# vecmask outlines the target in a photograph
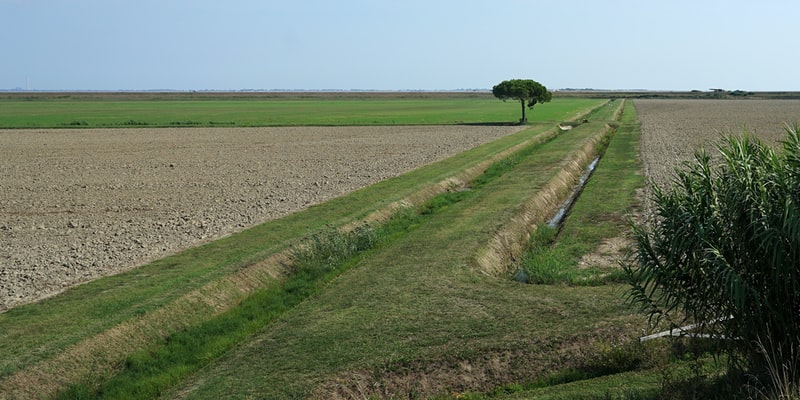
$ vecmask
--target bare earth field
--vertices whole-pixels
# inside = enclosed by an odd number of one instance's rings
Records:
[[[694,151],[702,146],[714,154],[711,144],[720,139],[720,133],[740,133],[745,129],[755,134],[767,143],[774,143],[785,138],[785,124],[792,124],[800,122],[800,101],[796,100],[684,100],[638,99],[633,101],[642,127],[641,147],[641,155],[644,171],[648,179],[662,186],[670,182],[676,167],[680,167],[683,162],[692,160]]]
[[[52,130],[0,130],[0,311],[57,293],[81,282],[133,268],[141,264],[287,214],[436,161],[519,130],[519,127],[454,126],[416,126],[412,127],[222,128]]]

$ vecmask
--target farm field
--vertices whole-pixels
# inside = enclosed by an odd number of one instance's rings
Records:
[[[784,124],[800,123],[800,100],[702,100],[646,99],[635,99],[634,104],[638,113],[642,129],[641,154],[644,171],[647,178],[663,186],[668,183],[674,169],[683,163],[692,159],[695,150],[703,146],[713,154],[712,142],[719,140],[722,133],[740,134],[746,129],[768,143],[775,143],[785,137]]]
[[[133,127],[117,124],[114,129],[78,128],[46,130],[36,129],[0,130],[0,234],[6,250],[0,256],[0,310],[58,292],[74,284],[119,271],[326,200],[485,143],[520,129],[507,123],[498,124],[493,118],[517,119],[516,108],[484,94],[324,93],[298,94],[89,93],[69,94],[36,93],[28,95],[8,95],[0,100],[0,127],[66,126],[55,122],[81,114],[117,121],[135,118],[146,123]],[[598,104],[598,99],[565,99],[537,109],[538,121],[564,121],[573,118],[574,114]],[[154,128],[159,122],[221,114],[234,126]],[[372,125],[392,124],[399,119],[416,126],[327,127],[238,127],[247,125],[352,124],[366,116],[387,119]],[[472,125],[427,125],[430,116],[440,123],[454,124],[461,115],[478,122]],[[503,113],[485,115],[486,108]]]
[[[271,275],[269,255],[281,250],[302,235],[331,226],[341,226],[364,218],[376,209],[391,208],[393,203],[417,205],[434,194],[482,174],[486,168],[511,154],[549,140],[558,132],[557,123],[589,112],[585,102],[578,102],[556,114],[538,113],[537,117],[554,118],[540,122],[534,121],[522,131],[498,134],[497,138],[467,151],[366,188],[266,223],[200,247],[191,249],[125,273],[94,281],[39,303],[16,307],[0,316],[3,335],[0,339],[0,372],[5,390],[31,390],[42,393],[69,382],[84,371],[95,377],[117,369],[131,346],[141,346],[145,334],[145,342],[163,340],[158,332],[183,331],[208,318],[236,304],[258,285],[266,285],[264,290],[272,290],[280,276]],[[596,122],[574,131],[577,135],[565,136],[561,143],[573,143],[571,149],[601,134],[605,121],[617,106],[613,104],[603,109]],[[552,165],[560,157],[572,157],[569,148],[552,144],[551,148],[560,155],[550,161],[541,161],[543,166]],[[502,192],[496,192],[503,201],[491,207],[513,207],[517,199],[504,199]],[[178,169],[181,163],[173,162],[171,167],[162,159],[153,164],[167,170]],[[114,335],[136,333],[135,337],[124,340]],[[560,169],[548,167],[542,180]],[[509,190],[534,190],[518,185],[510,185]],[[473,128],[510,129],[514,127],[479,126]],[[477,228],[483,231],[482,236],[490,235],[493,229]],[[109,356],[114,368],[102,363]],[[604,102],[593,101],[588,104],[596,108]],[[268,262],[266,273],[258,272],[264,268],[262,260]],[[101,362],[100,369],[92,370],[96,362]],[[31,334],[31,326],[37,326],[36,334]],[[96,349],[79,355],[82,349]],[[69,129],[54,133],[69,134]],[[129,328],[145,330],[129,332]],[[470,222],[462,226],[469,230]],[[13,131],[19,133],[36,131]]]
[[[143,93],[109,93],[17,94],[0,96],[0,128],[85,128],[172,127],[330,126],[425,125],[482,124],[507,124],[517,121],[519,109],[498,100],[489,93],[314,93],[208,94],[172,93],[151,94]],[[552,115],[581,103],[586,107],[598,100],[592,99],[571,98],[554,100],[541,110],[546,114]]]
[[[470,190],[447,194],[454,199],[415,219],[410,231],[352,261],[349,268],[313,297],[255,335],[252,340],[212,363],[165,396],[190,399],[211,399],[234,391],[243,397],[288,398],[457,398],[467,391],[484,391],[514,382],[522,382],[580,365],[586,360],[580,354],[599,342],[622,339],[638,321],[619,296],[617,284],[579,287],[556,285],[526,285],[515,282],[501,259],[484,271],[481,256],[495,237],[514,248],[516,237],[505,229],[521,219],[538,226],[551,216],[539,194],[571,188],[577,178],[562,181],[563,171],[586,166],[601,146],[597,142],[612,135],[607,123],[614,120],[622,105],[612,102],[586,118],[590,122],[549,138],[497,164],[515,163],[514,167],[483,184],[469,183]]]
[[[0,258],[0,310],[52,294],[81,282],[121,271],[271,219],[279,217],[431,163],[520,130],[517,126],[407,126],[403,127],[255,128],[109,129],[77,130],[0,130],[0,242],[4,243]]]
[[[44,215],[2,214],[17,220],[1,233],[43,230],[23,219],[50,216],[69,234],[97,230],[108,233],[144,220],[139,235],[139,243],[161,223],[199,243],[256,223],[250,211],[278,208],[297,196],[302,210],[267,218],[268,222],[108,278],[99,279],[42,302],[13,308],[0,318],[0,392],[21,398],[59,392],[61,398],[106,397],[161,398],[361,398],[394,396],[400,398],[547,398],[580,394],[594,398],[630,392],[631,381],[642,399],[652,397],[659,384],[655,370],[637,370],[623,361],[645,324],[623,301],[624,285],[613,271],[622,251],[617,244],[626,217],[637,210],[634,192],[642,183],[634,162],[638,152],[647,178],[660,182],[698,146],[717,138],[716,131],[748,127],[770,142],[781,138],[783,122],[792,122],[800,112],[797,101],[638,100],[608,103],[589,114],[585,100],[531,113],[537,120],[521,131],[510,126],[468,126],[470,142],[461,149],[446,146],[425,154],[436,142],[429,137],[461,127],[402,127],[322,128],[305,143],[302,132],[312,128],[217,128],[77,130],[0,130],[0,139],[39,132],[73,156],[48,158],[42,142],[36,154],[57,167],[47,173],[95,177],[87,183],[65,175],[50,181],[41,176],[25,185],[11,185],[21,192],[44,188],[19,202],[36,204]],[[376,209],[394,210],[376,244],[326,268],[327,273],[311,287],[269,266],[286,262],[269,258],[297,237],[369,218]],[[608,150],[551,247],[568,246],[558,259],[562,268],[578,270],[572,277],[557,270],[551,283],[523,284],[511,279],[515,260],[526,236],[509,228],[524,220],[528,230],[545,220],[549,193],[569,193],[575,173],[606,145]],[[92,136],[101,131],[104,138],[144,136],[134,145],[148,151],[129,155],[118,150],[120,162],[87,167],[78,150],[86,147],[98,160],[110,143]],[[368,161],[352,161],[361,174],[346,169],[338,175],[319,176],[319,168],[336,170],[355,143],[368,143],[367,156],[381,155],[408,168],[406,173],[391,179],[390,166]],[[341,196],[323,192],[329,186],[345,189],[354,175],[371,186]],[[111,205],[81,193],[100,189],[130,196]],[[304,158],[263,157],[308,148],[321,136],[321,150]],[[44,199],[62,190],[70,200],[73,212],[60,212]],[[131,188],[100,173],[103,169],[145,182]],[[107,225],[85,219],[95,209],[118,222]],[[557,128],[560,121],[574,120],[580,111],[584,122],[565,132]],[[299,300],[272,300],[276,290],[304,294]],[[129,245],[134,253],[162,245],[156,241]],[[258,140],[273,130],[280,132],[271,147]],[[220,139],[233,131],[247,138],[238,143]],[[270,198],[269,190],[285,188],[287,195]],[[171,208],[176,202],[190,204],[189,211]],[[438,162],[414,161],[419,152]],[[215,223],[236,221],[215,233]],[[394,146],[382,147],[382,142],[396,136]],[[253,198],[235,193],[253,189]],[[272,310],[277,303],[287,305],[275,314]],[[402,141],[408,128],[411,145]],[[178,194],[168,195],[172,181]],[[118,207],[122,200],[138,206]],[[213,210],[202,208],[210,198]],[[419,189],[436,188],[420,196]],[[325,237],[311,236],[324,245]]]

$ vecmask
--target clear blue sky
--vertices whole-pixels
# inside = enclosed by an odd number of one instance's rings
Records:
[[[551,89],[572,88],[684,90],[717,88],[751,90],[800,90],[800,50],[800,2],[793,0],[666,0],[545,0],[15,0],[0,0],[0,89],[63,90],[106,90],[373,89],[377,90],[489,88],[507,78],[535,79]]]

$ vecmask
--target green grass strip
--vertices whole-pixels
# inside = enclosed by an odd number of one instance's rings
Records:
[[[641,400],[657,398],[660,383],[661,371],[634,371],[600,377],[588,380],[579,380],[563,384],[549,385],[543,388],[534,389],[521,385],[510,390],[511,393],[485,396],[479,395],[464,397],[473,400],[485,399],[502,400],[613,400]]]
[[[625,106],[621,121],[594,173],[586,185],[565,221],[560,232],[553,228],[543,227],[533,234],[522,264],[524,274],[520,274],[530,283],[545,284],[594,285],[610,282],[621,282],[624,278],[618,266],[598,266],[579,267],[578,263],[585,254],[593,252],[607,239],[621,237],[627,229],[627,219],[637,206],[636,191],[644,185],[644,179],[639,173],[638,157],[639,145],[639,129],[635,109],[629,101]]]
[[[348,233],[344,233],[331,229],[310,236],[305,247],[295,251],[293,255],[293,269],[286,280],[279,285],[269,287],[256,291],[237,306],[219,316],[186,330],[173,333],[161,343],[149,348],[140,350],[127,357],[122,371],[104,383],[97,390],[93,381],[81,384],[74,384],[58,395],[58,399],[89,399],[94,398],[127,399],[133,398],[146,399],[157,397],[166,389],[179,383],[194,371],[206,365],[278,317],[315,293],[328,281],[344,271],[357,260],[356,255],[376,245],[384,234],[368,226],[362,226]]]

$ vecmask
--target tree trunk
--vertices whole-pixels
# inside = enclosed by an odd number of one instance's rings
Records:
[[[522,116],[520,120],[520,124],[523,124],[527,122],[526,112],[525,105],[525,101],[524,99],[520,99],[521,104]]]

